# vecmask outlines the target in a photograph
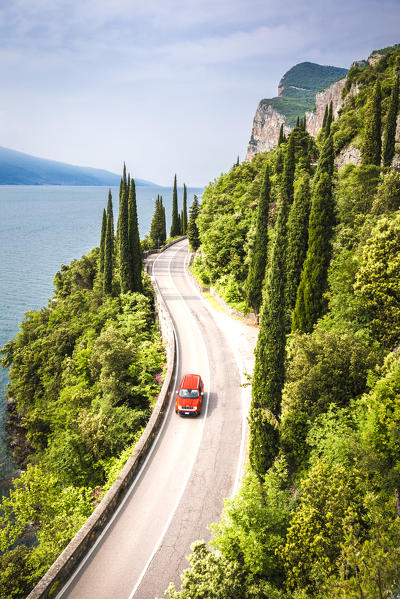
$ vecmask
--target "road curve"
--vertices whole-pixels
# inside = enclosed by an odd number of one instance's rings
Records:
[[[162,596],[170,580],[179,585],[181,572],[188,565],[185,558],[190,552],[190,544],[197,539],[209,539],[208,525],[219,519],[223,506],[223,499],[231,495],[242,456],[241,447],[243,420],[240,375],[233,348],[205,305],[201,295],[186,274],[187,242],[183,241],[171,247],[153,260],[153,275],[173,321],[177,345],[176,389],[183,374],[189,372],[201,374],[205,384],[202,414],[196,418],[180,418],[174,411],[174,393],[162,428],[147,462],[128,492],[125,501],[91,553],[87,557],[75,575],[59,593],[56,599],[151,599]]]

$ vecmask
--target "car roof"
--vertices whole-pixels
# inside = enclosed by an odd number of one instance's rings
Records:
[[[183,378],[182,384],[182,388],[186,388],[190,389],[193,388],[197,388],[199,385],[200,376],[196,374],[186,374]]]

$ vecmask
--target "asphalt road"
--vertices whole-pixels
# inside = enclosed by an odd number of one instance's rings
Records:
[[[218,520],[223,508],[223,499],[230,496],[242,461],[241,442],[243,423],[242,398],[239,369],[229,340],[216,323],[200,294],[187,275],[184,266],[187,255],[187,242],[183,241],[173,246],[153,260],[153,274],[173,320],[177,342],[177,358],[176,389],[184,373],[196,373],[201,375],[205,385],[202,412],[199,417],[180,417],[174,412],[175,392],[172,398],[168,413],[149,460],[140,475],[134,482],[121,509],[70,583],[58,594],[57,599],[148,599],[161,598],[171,580],[179,587],[181,571],[189,565],[184,557],[190,554],[190,545],[196,539],[210,539],[209,524]]]

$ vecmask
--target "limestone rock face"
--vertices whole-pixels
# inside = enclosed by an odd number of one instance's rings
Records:
[[[284,132],[287,136],[292,129],[285,124],[285,117],[269,105],[260,102],[253,121],[252,133],[247,152],[246,161],[251,161],[255,154],[269,150],[276,146],[278,142],[280,128],[283,123],[284,127]]]
[[[344,78],[334,83],[326,89],[316,94],[316,106],[315,110],[311,112],[307,111],[306,114],[306,129],[311,136],[316,137],[322,126],[325,110],[332,100],[333,112],[334,118],[337,118],[339,110],[343,104],[342,96],[342,92],[346,82],[346,78]]]
[[[339,170],[344,166],[348,164],[353,164],[357,166],[361,164],[361,150],[357,147],[353,145],[349,145],[343,149],[335,159],[335,163]]]

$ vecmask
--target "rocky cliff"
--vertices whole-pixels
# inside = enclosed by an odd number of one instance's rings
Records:
[[[342,92],[347,78],[344,78],[334,83],[326,89],[316,94],[315,105],[315,110],[311,111],[306,111],[305,115],[306,119],[306,129],[311,136],[316,137],[321,128],[326,107],[332,102],[333,112],[334,118],[337,118],[340,109],[343,103],[342,96]]]
[[[340,106],[340,98],[344,83],[344,78],[318,94],[316,103],[316,92],[324,88],[347,73],[347,70],[337,67],[318,65],[314,63],[305,62],[294,66],[283,76],[278,85],[278,97],[261,100],[257,109],[253,122],[252,132],[245,160],[250,161],[256,153],[269,150],[277,145],[280,127],[284,125],[285,136],[292,130],[298,116],[302,117],[306,112],[310,133],[314,135],[313,131],[318,132],[321,125],[326,104],[333,100],[336,113]],[[316,105],[315,112],[310,111]]]

